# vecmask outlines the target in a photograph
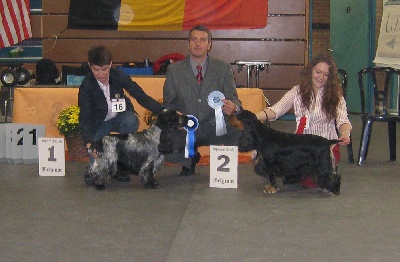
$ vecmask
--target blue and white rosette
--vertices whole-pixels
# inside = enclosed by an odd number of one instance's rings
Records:
[[[194,158],[195,152],[195,140],[196,142],[195,135],[195,130],[198,128],[199,124],[198,120],[195,116],[191,115],[187,115],[189,118],[187,125],[184,128],[187,132],[185,150],[185,158]]]
[[[226,99],[225,98],[224,94],[219,91],[212,91],[208,97],[208,102],[209,106],[215,110],[216,128],[216,136],[221,136],[227,133],[226,125],[224,117],[222,110],[222,106],[224,105],[222,99]]]

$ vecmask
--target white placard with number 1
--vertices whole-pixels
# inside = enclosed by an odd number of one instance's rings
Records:
[[[64,142],[64,138],[46,138],[40,137],[42,138],[38,138],[39,162],[39,176],[65,176],[65,155]]]
[[[237,188],[238,186],[237,180],[238,176],[238,146],[218,146],[210,145],[210,187],[227,188]]]

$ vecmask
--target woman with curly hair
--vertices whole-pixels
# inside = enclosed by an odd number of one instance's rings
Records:
[[[330,139],[338,139],[342,141],[338,145],[346,145],[350,143],[350,135],[352,126],[348,118],[346,103],[342,93],[341,83],[338,74],[338,70],[336,64],[330,56],[320,54],[312,59],[301,72],[301,84],[295,86],[284,95],[275,105],[266,108],[256,114],[258,119],[262,121],[272,121],[277,119],[293,108],[296,118],[297,126],[296,133],[301,134],[312,134],[321,136]],[[340,152],[339,147],[337,144],[333,150],[336,164],[340,158]],[[313,187],[312,183],[302,181],[304,186]],[[339,138],[335,129],[339,130]]]

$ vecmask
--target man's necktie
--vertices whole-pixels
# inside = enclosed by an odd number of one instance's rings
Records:
[[[202,73],[202,67],[201,65],[197,65],[197,67],[196,67],[198,71],[197,77],[196,78],[199,84],[201,84],[202,80],[203,80]]]

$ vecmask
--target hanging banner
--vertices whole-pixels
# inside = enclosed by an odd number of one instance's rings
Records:
[[[188,30],[193,27],[200,24],[212,29],[246,29],[263,28],[267,25],[268,4],[268,0],[204,0],[200,1],[196,0],[71,0],[70,4],[68,22],[68,29],[75,29],[113,30],[124,31],[175,31]]]
[[[400,69],[400,26],[399,22],[400,18],[400,1],[386,1],[383,6],[383,12],[381,25],[377,48],[375,57],[374,62],[377,66],[386,66],[395,68]]]

